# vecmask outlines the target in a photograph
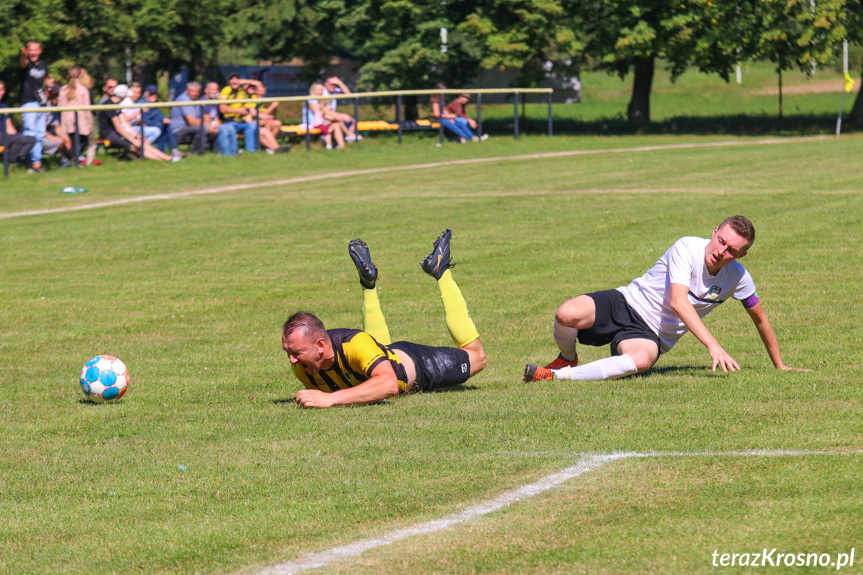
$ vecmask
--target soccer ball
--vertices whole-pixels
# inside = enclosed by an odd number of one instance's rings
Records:
[[[129,374],[126,366],[122,361],[111,355],[99,355],[94,357],[85,364],[81,371],[80,378],[80,385],[85,396],[91,401],[98,403],[118,401],[126,392],[129,382]]]

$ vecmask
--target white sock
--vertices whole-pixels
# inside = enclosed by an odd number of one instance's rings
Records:
[[[576,357],[576,345],[578,330],[575,328],[565,326],[561,324],[555,318],[554,325],[554,338],[558,346],[563,357],[568,361],[573,361]]]
[[[637,369],[631,356],[624,354],[625,355],[614,356],[599,360],[583,365],[575,367],[565,367],[559,370],[552,370],[556,378],[562,380],[594,380],[613,379],[637,373]]]

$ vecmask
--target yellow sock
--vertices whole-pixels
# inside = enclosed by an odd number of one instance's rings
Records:
[[[453,340],[460,349],[479,338],[478,332],[469,314],[466,302],[452,277],[451,270],[446,270],[438,281],[441,297],[444,307],[447,327]]]
[[[377,294],[375,289],[367,289],[363,288],[363,303],[362,308],[363,330],[370,334],[378,342],[385,345],[389,345],[391,341],[387,325],[381,309]]]

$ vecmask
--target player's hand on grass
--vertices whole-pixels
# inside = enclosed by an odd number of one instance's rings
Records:
[[[789,371],[806,372],[810,372],[813,370],[806,368],[800,368],[789,366],[784,364],[780,366],[777,366],[777,369]]]
[[[714,348],[708,348],[712,358],[712,370],[714,373],[719,365],[725,373],[730,371],[732,372],[740,370],[740,366],[722,347],[717,344]]]
[[[332,394],[328,394],[318,390],[305,389],[297,392],[296,403],[300,406],[306,408],[324,408],[332,406],[334,404]]]

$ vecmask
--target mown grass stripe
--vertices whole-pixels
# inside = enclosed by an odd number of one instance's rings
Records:
[[[350,544],[311,554],[287,563],[273,566],[260,571],[258,575],[290,575],[326,566],[337,561],[353,558],[373,549],[394,543],[409,537],[431,534],[494,512],[512,504],[528,499],[551,489],[562,483],[596,469],[607,463],[621,459],[657,457],[697,457],[701,456],[730,457],[786,456],[790,457],[832,455],[863,455],[863,449],[838,452],[819,450],[768,450],[758,449],[737,451],[663,452],[618,452],[607,454],[584,455],[579,463],[547,476],[534,483],[528,484],[489,500],[472,506],[443,518],[396,530],[380,537],[364,539]]]
[[[819,140],[824,140],[824,136],[773,138],[748,141],[731,141],[643,146],[627,148],[616,148],[600,150],[576,150],[507,156],[446,161],[337,172],[277,180],[200,189],[174,193],[158,194],[59,208],[13,212],[0,214],[0,220],[28,216],[43,215],[126,205],[149,201],[177,199],[196,196],[262,188],[378,174],[456,166],[507,161],[522,161],[577,156],[629,153],[702,148],[785,144]]]

